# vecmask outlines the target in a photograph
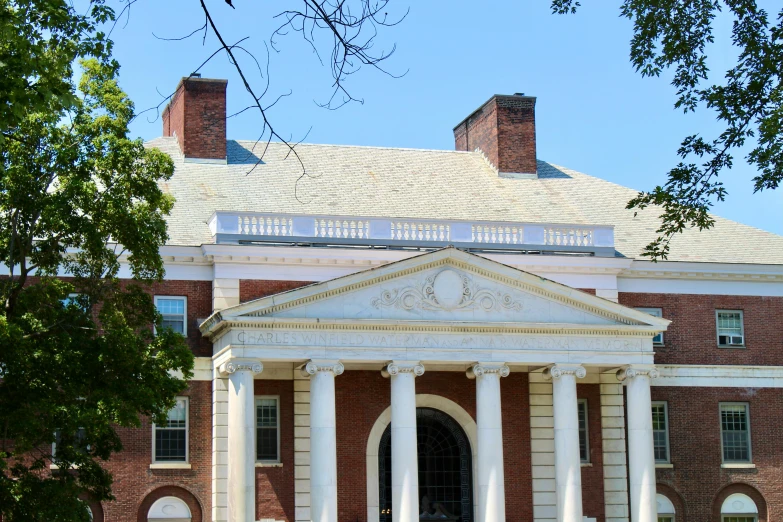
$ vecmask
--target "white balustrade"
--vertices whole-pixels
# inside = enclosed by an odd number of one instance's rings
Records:
[[[596,248],[612,248],[614,244],[614,231],[612,226],[545,224],[451,220],[394,219],[356,216],[293,215],[278,213],[230,212],[216,212],[208,222],[213,235],[226,234],[245,236],[289,237],[365,241],[429,242],[463,244],[490,245],[500,248],[540,246],[590,251]]]

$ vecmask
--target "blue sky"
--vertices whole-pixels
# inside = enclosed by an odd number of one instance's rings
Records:
[[[406,75],[397,80],[367,67],[351,77],[347,85],[354,96],[365,100],[331,112],[317,106],[331,94],[331,75],[297,33],[276,38],[279,52],[271,51],[269,101],[291,91],[269,114],[279,134],[316,143],[443,149],[453,149],[452,128],[493,94],[522,92],[537,97],[538,158],[637,189],[649,189],[664,181],[666,172],[678,162],[676,151],[683,136],[698,132],[710,137],[721,131],[710,112],[685,115],[673,109],[674,91],[667,78],[642,78],[628,62],[631,22],[619,17],[619,1],[586,0],[577,15],[551,15],[548,0],[486,0],[482,2],[427,0],[390,0],[389,16],[411,9],[405,21],[381,34],[376,48],[388,49],[396,42],[397,52],[384,66],[393,73]],[[217,48],[215,39],[195,37],[182,42],[161,41],[152,36],[180,37],[204,23],[198,3],[191,0],[141,0],[134,4],[127,25],[124,18],[114,32],[115,54],[122,65],[121,82],[140,110],[160,103],[161,93],[169,94],[182,76],[186,76]],[[716,214],[783,235],[783,191],[752,194],[753,169],[738,157],[733,169],[722,176],[730,196],[714,208]],[[234,11],[221,0],[210,0],[208,4],[229,42],[249,37],[243,44],[266,63],[265,44],[279,21],[272,18],[282,8],[298,3],[234,0]],[[230,63],[221,55],[202,68],[203,77],[228,78],[229,114],[246,106],[249,99]],[[717,40],[710,50],[710,66],[716,76],[732,64],[734,53],[725,35],[730,32],[730,19],[717,19]],[[229,139],[255,139],[261,130],[258,117],[249,111],[228,121]],[[161,135],[161,121],[142,117],[133,124],[132,131],[146,139]],[[254,85],[264,86],[265,79],[253,74]],[[761,1],[765,5],[775,13],[775,2]],[[321,42],[328,58],[328,42],[323,35]],[[246,69],[251,72],[255,65],[246,60]]]

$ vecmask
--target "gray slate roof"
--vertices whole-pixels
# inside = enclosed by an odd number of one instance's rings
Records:
[[[207,223],[213,211],[241,211],[436,219],[457,219],[598,225],[615,225],[615,248],[621,256],[638,258],[645,245],[654,238],[658,225],[656,208],[647,210],[635,217],[624,205],[637,191],[542,161],[538,162],[538,179],[501,179],[479,153],[391,148],[301,144],[296,149],[308,171],[303,178],[300,165],[283,144],[271,143],[262,163],[249,172],[257,160],[252,151],[254,142],[228,141],[228,165],[185,163],[175,138],[158,138],[146,143],[169,154],[175,160],[176,174],[162,188],[177,199],[169,223],[170,245],[199,245],[213,242]],[[673,239],[669,261],[783,264],[783,237],[722,218],[716,218],[716,226],[708,231],[687,231]],[[259,154],[264,144],[255,147]]]

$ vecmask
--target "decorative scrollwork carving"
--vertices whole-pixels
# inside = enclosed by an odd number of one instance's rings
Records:
[[[510,373],[510,368],[505,364],[482,364],[475,364],[467,370],[466,375],[472,379],[485,375],[492,374],[496,374],[500,377],[507,377]]]
[[[397,375],[401,373],[411,373],[415,376],[421,376],[425,373],[425,369],[424,365],[418,362],[416,363],[405,363],[393,362],[385,366],[381,373],[386,377]]]
[[[455,310],[470,310],[477,309],[485,311],[502,310],[522,310],[522,304],[507,293],[478,287],[469,276],[451,269],[446,269],[433,276],[428,276],[423,282],[418,285],[383,291],[380,296],[373,299],[371,303],[375,308],[390,307],[396,307],[405,310],[411,310],[415,309],[448,311]]]
[[[655,367],[635,366],[630,366],[618,371],[616,375],[619,381],[623,381],[640,376],[646,376],[652,379],[658,378],[660,376],[660,372]]]
[[[336,376],[341,375],[344,371],[344,366],[341,362],[327,363],[317,362],[310,360],[306,364],[302,369],[301,372],[303,376],[310,376],[314,375],[318,372],[332,372]]]
[[[545,378],[549,378],[554,379],[563,377],[565,375],[573,375],[577,378],[584,378],[586,375],[586,369],[580,365],[553,365],[545,370],[544,373]]]
[[[260,361],[249,359],[242,359],[232,358],[221,366],[220,371],[221,373],[232,374],[238,371],[250,371],[256,374],[263,372],[263,365]]]

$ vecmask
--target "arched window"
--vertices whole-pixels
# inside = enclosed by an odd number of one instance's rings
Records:
[[[675,522],[675,509],[673,504],[669,498],[661,494],[657,494],[656,499],[658,518],[658,522]]]
[[[148,513],[148,522],[191,522],[191,514],[190,510],[185,502],[177,497],[167,496],[159,499],[153,503]]]
[[[721,507],[721,518],[722,522],[755,522],[758,518],[758,509],[755,503],[751,498],[744,494],[739,493],[735,493],[728,496],[724,501]]]

